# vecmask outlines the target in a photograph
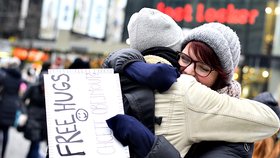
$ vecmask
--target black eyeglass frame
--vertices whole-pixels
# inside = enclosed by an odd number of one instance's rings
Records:
[[[180,65],[179,61],[178,62],[181,68],[182,67],[183,69],[184,70],[193,63],[194,63],[194,69],[196,74],[201,77],[206,77],[210,75],[212,71],[215,71],[215,69],[208,65],[200,61],[196,61],[191,58],[191,57],[186,54],[182,52],[177,51],[178,56],[178,60],[182,60],[182,61],[185,60],[180,57],[183,56],[186,58],[189,58],[190,59],[190,63],[186,66],[184,66]],[[209,73],[206,75],[205,76],[200,74],[196,72],[196,63],[197,63],[199,62],[204,64],[204,65],[207,65],[210,69]]]

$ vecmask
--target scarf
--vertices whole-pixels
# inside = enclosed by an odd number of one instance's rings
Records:
[[[240,98],[241,94],[241,87],[240,83],[236,82],[238,81],[232,80],[231,81],[228,86],[225,87],[221,89],[218,89],[217,92],[221,94],[226,94],[232,97]]]

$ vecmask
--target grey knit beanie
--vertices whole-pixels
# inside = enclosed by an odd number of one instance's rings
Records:
[[[229,27],[222,24],[220,23],[214,22],[212,23],[208,23],[200,26],[193,29],[187,34],[183,43],[183,46],[186,46],[188,42],[192,41],[194,40],[203,42],[210,46],[218,56],[222,66],[224,69],[227,74],[228,72],[227,84],[231,81],[233,76],[234,70],[238,65],[241,51],[241,47],[240,43],[239,38],[235,32]]]
[[[147,8],[142,8],[138,13],[134,13],[131,17],[127,26],[130,43],[130,47],[138,50],[141,52],[149,48],[159,46],[168,47],[176,51],[180,50],[183,39],[183,31],[171,17],[155,9]]]

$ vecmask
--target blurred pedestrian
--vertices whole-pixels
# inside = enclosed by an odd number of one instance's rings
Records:
[[[47,61],[43,63],[42,66],[40,74],[41,73],[47,73],[48,71],[48,69],[50,69],[52,65],[51,66],[51,62]]]
[[[89,69],[90,67],[90,66],[89,62],[83,60],[82,58],[78,57],[77,57],[69,67],[69,69]]]
[[[251,158],[280,158],[280,128],[279,131],[274,135],[273,136],[260,141],[255,142],[254,146],[253,157]],[[270,92],[262,92],[253,99],[260,102],[261,102],[265,104],[271,108],[276,113],[280,120],[280,107],[278,103]]]
[[[14,57],[9,59],[7,65],[7,67],[4,67],[0,69],[0,84],[2,88],[1,94],[0,107],[0,129],[3,133],[2,150],[1,154],[2,158],[4,158],[5,153],[7,144],[9,137],[8,132],[10,127],[14,125],[15,120],[16,112],[19,109],[21,100],[20,101],[19,91],[21,82],[22,84],[22,80],[21,73],[19,67],[21,63],[19,59]]]
[[[42,141],[46,141],[47,139],[47,132],[46,115],[45,104],[44,87],[43,74],[40,74],[39,77],[38,82],[30,86],[23,96],[22,99],[27,109],[27,113],[28,117],[24,130],[24,137],[29,140],[31,141],[31,142],[28,153],[26,157],[27,158],[39,158],[40,156],[39,152],[40,146],[40,142]]]

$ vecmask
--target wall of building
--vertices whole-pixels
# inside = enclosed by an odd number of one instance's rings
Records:
[[[280,73],[280,69],[278,68],[272,68],[271,73],[270,81],[269,82],[269,86],[268,90],[274,94],[276,98],[280,101],[280,83],[279,79]],[[280,17],[279,13],[276,17],[275,31],[273,44],[272,55],[275,56],[280,56]],[[279,63],[272,63],[272,67],[273,66]],[[277,6],[280,7],[280,0],[279,1]]]

